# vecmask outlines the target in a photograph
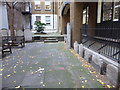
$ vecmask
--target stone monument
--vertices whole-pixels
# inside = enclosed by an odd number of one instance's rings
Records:
[[[67,46],[70,50],[71,47],[71,30],[70,23],[67,23],[67,41],[66,39]]]

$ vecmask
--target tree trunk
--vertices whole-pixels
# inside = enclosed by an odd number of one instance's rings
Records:
[[[11,24],[10,28],[11,32],[11,37],[14,37],[15,36],[14,27],[14,6],[12,6],[11,9]]]

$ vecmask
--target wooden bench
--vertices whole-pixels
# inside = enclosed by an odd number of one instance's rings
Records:
[[[25,47],[25,40],[24,36],[18,36],[10,37],[9,35],[9,41],[12,46],[17,46],[15,45],[19,46],[20,44],[21,47]]]
[[[11,45],[10,44],[8,40],[8,37],[6,36],[2,36],[4,37],[0,37],[0,49],[2,52],[2,56],[3,58],[6,53],[7,52],[12,53]]]

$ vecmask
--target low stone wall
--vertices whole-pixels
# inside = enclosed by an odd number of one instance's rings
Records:
[[[40,41],[41,42],[48,38],[55,38],[59,41],[64,41],[64,36],[34,36],[33,39],[33,41]]]
[[[94,52],[94,51],[89,49],[85,47],[81,44],[78,44],[76,41],[74,44],[74,48],[75,52],[79,53],[80,56],[84,58],[84,59],[90,63],[91,63],[91,64],[96,70],[98,72],[103,75],[105,75],[108,79],[113,85],[118,86],[120,83],[120,65],[116,62],[104,56],[97,53],[98,52]]]

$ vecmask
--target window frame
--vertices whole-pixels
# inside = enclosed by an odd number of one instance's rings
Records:
[[[34,10],[36,11],[40,11],[41,10],[41,1],[39,1],[40,3],[39,4],[35,4],[36,1],[34,1]],[[36,8],[36,5],[39,5],[40,7],[40,8]],[[38,2],[38,1],[37,0],[37,2]]]
[[[102,1],[101,14],[101,22],[100,20],[101,24],[103,22],[107,22],[111,21],[116,22],[120,21],[120,8],[119,6],[118,13],[118,20],[116,20],[114,19],[115,13],[115,4],[114,0],[112,0],[112,9],[111,20],[109,20],[103,21],[103,4],[104,4],[103,0]],[[119,2],[120,2],[120,1],[119,0]]]
[[[51,26],[51,16],[45,16],[46,27],[47,26]],[[49,17],[49,20],[47,20],[47,17]],[[47,21],[49,21],[49,25],[48,22]]]
[[[88,6],[82,10],[84,11],[82,12],[86,11],[85,14],[85,23],[83,23],[83,22],[82,20],[82,24],[85,24],[88,25],[89,19],[89,6]],[[83,14],[84,16],[84,13]]]
[[[41,21],[41,16],[36,16],[36,21]],[[37,17],[40,17],[40,20],[37,20]]]
[[[51,11],[52,8],[51,7],[51,1],[49,0],[45,0],[45,11]],[[47,7],[46,2],[49,2],[50,3],[49,7],[50,6],[49,10],[48,8],[47,10],[46,5]]]
[[[102,9],[101,14],[101,22],[113,21],[113,17],[114,9],[114,4],[113,0],[112,0],[111,4],[112,2],[112,9],[108,9],[105,11],[112,10],[111,18],[112,19],[103,21],[103,15],[104,9],[103,11],[104,5],[105,2],[102,0],[102,5],[101,9],[102,7],[101,11]]]
[[[113,11],[114,9],[113,18],[114,23],[115,22],[120,21],[120,3],[118,6],[118,19],[115,19],[115,3],[114,1],[114,6]],[[119,0],[119,2],[120,2],[120,1]]]

